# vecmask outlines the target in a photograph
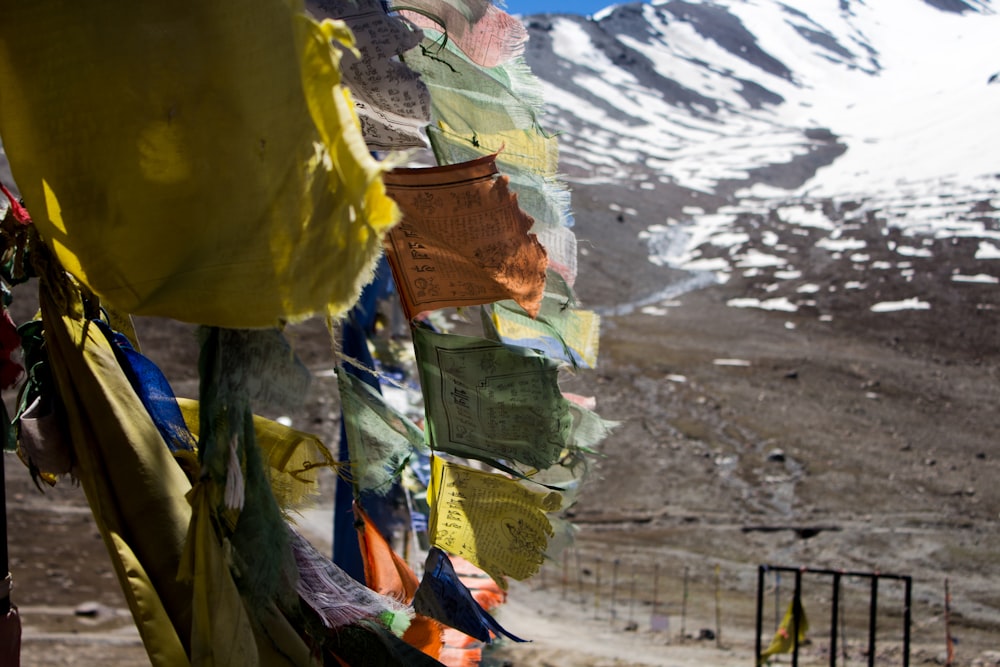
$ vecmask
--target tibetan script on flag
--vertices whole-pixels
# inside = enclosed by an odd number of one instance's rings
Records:
[[[518,482],[503,476],[448,463],[435,456],[432,465],[432,487],[428,493],[428,501],[432,504],[431,525],[431,542],[443,550],[465,558],[491,576],[501,587],[506,588],[505,576],[523,580],[535,574],[540,567],[553,530],[546,513],[559,510],[563,499],[557,491],[535,492]]]
[[[568,402],[564,399],[558,386],[557,363],[529,349],[506,346],[486,339],[449,334],[437,334],[423,328],[416,328],[413,333],[421,382],[425,395],[425,410],[431,448],[464,457],[478,459],[507,471],[513,461],[541,469],[547,468],[557,462],[571,441],[573,421]]]
[[[387,254],[406,314],[411,319],[423,312],[441,308],[477,305],[512,298],[532,317],[538,313],[545,286],[546,252],[534,234],[527,233],[534,221],[519,208],[516,197],[508,190],[508,179],[497,172],[494,154],[469,162],[441,167],[396,169],[384,175],[387,191],[403,211],[404,219],[385,239]]]

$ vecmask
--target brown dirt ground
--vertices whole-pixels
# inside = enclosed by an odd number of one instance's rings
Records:
[[[835,319],[820,322],[816,312],[774,313],[725,307],[727,298],[754,292],[753,284],[735,282],[685,295],[661,317],[634,313],[604,318],[600,367],[566,379],[565,389],[597,396],[601,416],[622,422],[595,459],[593,474],[571,516],[579,528],[576,545],[551,563],[532,581],[516,585],[499,618],[512,632],[536,641],[490,652],[491,659],[516,665],[734,665],[752,662],[756,576],[758,564],[911,574],[914,583],[912,664],[942,663],[944,647],[944,581],[949,580],[952,598],[951,631],[958,639],[956,665],[993,664],[991,651],[1000,650],[1000,485],[1000,451],[996,446],[996,407],[1000,402],[1000,364],[996,354],[998,311],[996,289],[965,295],[947,310],[905,311],[873,318],[849,303],[827,304]],[[5,459],[11,566],[24,626],[23,665],[148,665],[80,489],[67,482],[39,494],[15,456]],[[195,395],[196,346],[191,328],[162,320],[139,321],[145,351],[169,374],[179,395]],[[330,379],[317,376],[295,424],[336,442],[336,391]],[[805,602],[814,628],[802,664],[828,664],[828,598],[814,581]],[[881,590],[879,664],[901,664],[897,647],[900,592],[886,581]],[[329,370],[332,358],[324,328],[315,322],[291,330],[291,338],[312,370]],[[855,581],[844,622],[854,664],[864,664],[867,610],[864,586]],[[774,579],[768,578],[765,634],[773,630]],[[651,615],[667,616],[670,629],[652,632]],[[696,639],[703,628],[722,631],[718,641]],[[778,593],[787,605],[790,575]],[[315,536],[322,542],[324,513]],[[690,592],[682,595],[684,570]],[[941,296],[957,289],[942,284]]]

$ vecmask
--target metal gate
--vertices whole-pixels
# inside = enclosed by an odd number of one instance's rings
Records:
[[[855,572],[827,569],[785,567],[769,565],[759,565],[758,572],[756,623],[755,663],[760,664],[762,652],[762,635],[765,575],[769,572],[789,572],[794,574],[791,635],[792,641],[792,666],[797,667],[799,654],[799,633],[802,609],[801,599],[803,574],[812,574],[832,578],[830,633],[830,666],[834,667],[837,663],[838,649],[838,624],[842,577],[870,579],[868,630],[868,666],[874,667],[875,660],[879,581],[883,579],[899,580],[904,583],[903,636],[902,667],[909,667],[912,585],[911,576],[868,572]]]

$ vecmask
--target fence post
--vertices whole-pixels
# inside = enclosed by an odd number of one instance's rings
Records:
[[[600,590],[601,576],[601,568],[602,560],[599,556],[596,561],[595,572],[596,570],[596,576],[594,596],[594,617],[595,619],[599,618]]]
[[[802,569],[795,570],[794,588],[792,606],[792,626],[793,646],[792,667],[798,667],[799,649],[799,638],[800,620],[802,606],[801,601],[801,591]]]
[[[688,597],[688,567],[685,567],[683,577],[683,593],[682,602],[681,625],[680,641],[683,643],[686,637],[686,613]]]
[[[833,574],[831,612],[831,619],[830,660],[830,666],[835,667],[836,663],[838,636],[839,603],[840,591],[840,579],[841,575],[838,571]]]
[[[580,553],[579,549],[575,549],[575,557],[577,576],[577,590],[581,606],[585,608],[585,600],[583,591],[582,570],[580,559]]]
[[[718,649],[722,647],[721,639],[721,586],[720,565],[716,563],[715,570],[715,615],[716,637],[716,645]]]
[[[756,632],[755,649],[755,664],[759,664],[762,650],[762,630],[764,589],[765,575],[767,568],[765,565],[758,565],[757,588]]]
[[[868,663],[869,667],[875,667],[876,636],[877,626],[878,578],[877,573],[872,576],[871,583],[870,606],[869,631]]]
[[[610,618],[612,623],[617,618],[616,609],[617,587],[618,572],[620,561],[617,557],[613,562],[612,581],[610,599]]]
[[[909,667],[909,662],[911,622],[912,586],[912,578],[908,576],[904,578],[905,585],[904,600],[904,642],[903,667]]]
[[[949,581],[946,576],[944,583],[945,597],[944,617],[946,641],[946,658],[945,667],[953,667],[954,657],[954,641],[951,633],[950,620],[950,611],[951,601],[949,585]]]
[[[658,561],[654,565],[653,603],[653,610],[652,612],[653,616],[657,615],[659,602],[658,598],[659,586],[659,571],[660,565]]]
[[[633,620],[633,616],[636,590],[636,567],[634,559],[631,565],[631,575],[630,588],[629,601],[628,620],[630,624]]]
[[[567,594],[566,592],[568,580],[568,568],[569,548],[563,550],[562,567],[562,576],[561,583],[562,587],[561,592],[561,598],[565,600]]]

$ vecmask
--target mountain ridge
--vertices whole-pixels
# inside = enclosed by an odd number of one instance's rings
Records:
[[[999,283],[996,255],[1000,254],[999,175],[989,147],[1000,148],[1000,87],[988,85],[995,66],[987,57],[1000,22],[992,2],[934,2],[890,0],[873,5],[862,3],[755,2],[667,0],[661,3],[615,5],[590,17],[552,14],[524,17],[530,38],[526,59],[548,93],[543,123],[561,135],[561,169],[574,192],[573,209],[582,251],[579,293],[604,313],[656,306],[656,295],[676,284],[730,284],[742,299],[739,308],[767,303],[793,311],[805,308],[826,320],[837,315],[833,303],[843,303],[843,283],[851,282],[855,307],[884,311],[883,301],[931,304],[919,290],[920,274],[938,281]],[[619,256],[636,279],[608,284]],[[964,307],[992,311],[995,298],[976,293]],[[858,273],[858,281],[841,281],[842,270]],[[955,299],[943,293],[935,299],[954,308]],[[829,274],[831,264],[845,266]]]

